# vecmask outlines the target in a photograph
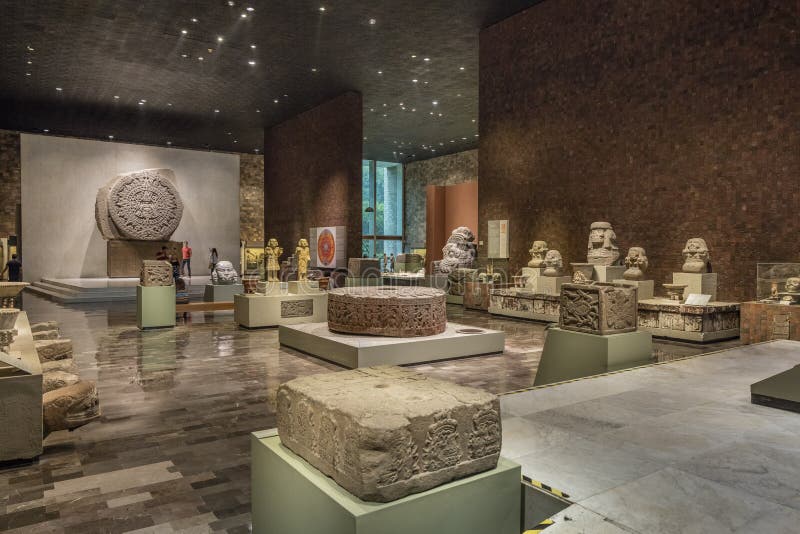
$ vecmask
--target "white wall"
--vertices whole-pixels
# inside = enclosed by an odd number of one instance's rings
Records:
[[[175,172],[177,189],[184,203],[183,218],[172,239],[178,241],[188,240],[193,249],[192,274],[208,274],[207,264],[208,248],[217,247],[221,259],[228,259],[236,264],[239,254],[239,155],[26,134],[21,135],[22,232],[23,260],[26,280],[35,281],[41,278],[83,278],[106,277],[106,243],[95,226],[94,205],[97,190],[118,174],[148,168],[170,168]]]

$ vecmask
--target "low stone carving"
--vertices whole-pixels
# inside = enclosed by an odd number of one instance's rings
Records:
[[[594,268],[594,264],[588,263],[571,263],[573,270],[572,282],[576,284],[591,284]]]
[[[50,361],[42,361],[41,364],[43,374],[45,374],[56,371],[63,371],[69,373],[76,374],[78,371],[76,364],[72,358]]]
[[[313,299],[309,299],[307,300],[299,300],[283,301],[280,303],[281,311],[281,318],[309,317],[313,315]]]
[[[537,241],[532,242],[532,246],[529,252],[531,255],[531,259],[528,263],[528,266],[536,268],[542,266],[548,249],[547,243],[544,241]]]
[[[614,334],[635,331],[637,327],[637,287],[600,283],[595,283],[590,285],[574,284],[561,285],[560,311],[559,324],[561,329],[600,335]]]
[[[682,252],[684,262],[682,268],[682,272],[693,273],[705,273],[709,272],[709,267],[710,255],[708,247],[704,239],[700,238],[690,238],[687,242],[685,247]]]
[[[297,263],[297,280],[306,280],[308,277],[308,266],[311,258],[309,245],[307,239],[301,238],[298,242],[295,252],[295,256]]]
[[[266,265],[267,281],[279,281],[280,261],[280,257],[283,253],[283,248],[278,245],[278,241],[274,238],[270,238],[267,245],[264,250]]]
[[[563,262],[560,251],[553,249],[547,251],[544,259],[542,265],[546,267],[542,274],[544,276],[553,277],[560,276],[563,268]]]
[[[68,386],[44,393],[42,410],[43,418],[43,433],[45,437],[54,431],[63,430],[72,430],[85,425],[100,417],[99,399],[94,382],[88,381],[82,381]]]
[[[623,274],[623,278],[627,280],[641,280],[649,264],[646,254],[645,249],[641,247],[631,247],[625,259],[625,264],[627,269]]]
[[[143,260],[140,275],[140,284],[145,287],[152,286],[170,286],[174,284],[173,269],[169,262],[160,260]]]
[[[447,274],[458,268],[472,268],[477,256],[477,249],[474,243],[475,236],[469,228],[461,226],[455,229],[451,234],[442,250],[443,255],[443,259],[438,261],[433,262],[434,273],[438,273]]]
[[[59,329],[58,323],[55,321],[44,322],[34,323],[31,327],[31,332],[34,333],[45,331],[50,331],[54,330],[58,331]]]
[[[217,263],[211,274],[211,280],[213,285],[233,285],[239,283],[239,277],[232,263],[226,260],[222,260]]]
[[[376,278],[381,276],[380,260],[377,258],[348,258],[348,276],[356,278]]]
[[[382,366],[299,378],[281,385],[277,393],[278,430],[282,443],[357,497],[366,501],[389,502],[413,493],[424,491],[456,479],[494,468],[498,461],[502,438],[499,400],[496,396],[484,391],[438,380],[398,367]]]
[[[688,286],[685,284],[663,283],[662,285],[667,293],[667,298],[670,300],[681,302],[683,301],[684,291]]]
[[[616,243],[616,235],[612,228],[611,224],[607,222],[593,222],[591,225],[588,246],[587,262],[596,265],[615,265],[619,257],[619,249]]]
[[[95,216],[98,228],[104,239],[161,240],[168,240],[177,228],[182,217],[183,203],[174,185],[175,175],[171,169],[146,169],[118,175],[97,192],[95,207]]]
[[[71,340],[67,339],[56,339],[54,340],[43,340],[34,342],[38,357],[39,357],[40,361],[51,361],[56,360],[71,359],[73,355],[73,349]]]
[[[364,334],[395,337],[408,337],[436,335],[445,331],[447,322],[446,311],[446,296],[444,292],[435,288],[394,286],[335,288],[328,293],[328,328],[333,331],[355,334]]]
[[[58,339],[60,336],[60,332],[57,330],[44,330],[46,331],[34,332],[32,334],[34,341],[43,340],[47,340]]]
[[[448,280],[448,294],[456,296],[464,296],[467,281],[474,281],[477,277],[477,269],[457,268],[447,274]]]
[[[57,370],[43,374],[43,393],[44,393],[72,385],[80,381],[79,375],[63,371]]]

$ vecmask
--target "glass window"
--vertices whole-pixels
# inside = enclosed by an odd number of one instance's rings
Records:
[[[371,257],[383,258],[384,252],[389,258],[392,253],[396,256],[402,252],[403,222],[403,166],[399,163],[366,160],[362,161],[362,254]]]

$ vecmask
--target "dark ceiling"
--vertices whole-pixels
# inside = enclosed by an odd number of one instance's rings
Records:
[[[347,90],[361,91],[364,101],[364,158],[409,161],[477,147],[479,30],[533,4],[537,0],[400,0],[390,1],[284,0],[279,2],[210,0],[184,1],[166,0],[0,0],[0,128],[101,139],[238,152],[262,151],[263,130]]]

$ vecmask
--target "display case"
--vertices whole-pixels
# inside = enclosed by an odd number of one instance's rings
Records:
[[[757,298],[758,302],[788,305],[800,305],[800,263],[779,263],[757,263],[757,279],[756,284]]]

